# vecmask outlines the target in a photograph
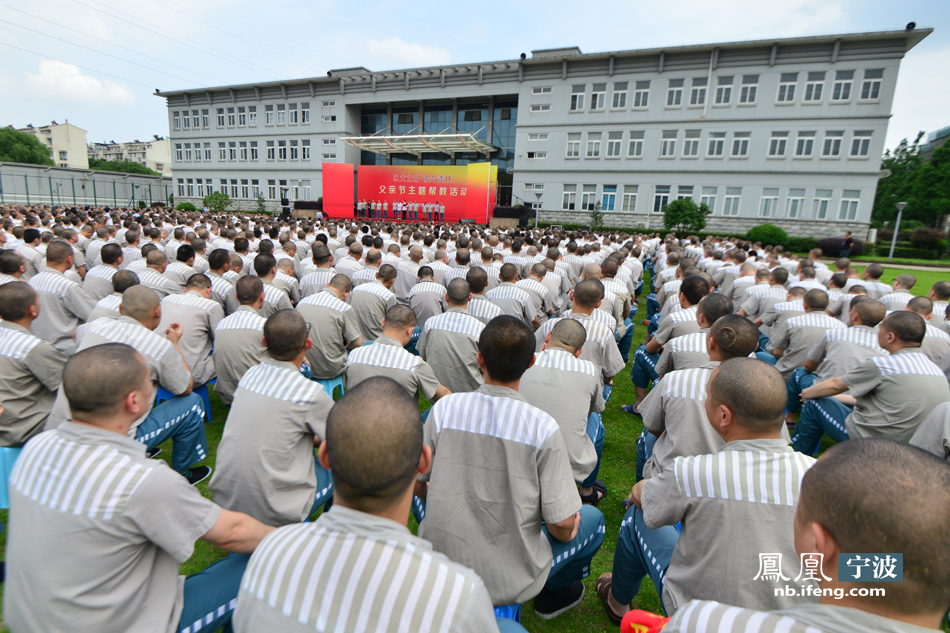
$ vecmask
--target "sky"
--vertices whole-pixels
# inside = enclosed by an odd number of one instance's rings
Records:
[[[535,49],[579,46],[584,53],[721,42],[903,29],[908,22],[936,30],[903,59],[885,147],[894,147],[902,139],[950,125],[950,4],[947,0],[669,0],[665,1],[607,0],[581,5],[575,1],[520,2],[487,0],[475,4],[439,1],[402,2],[318,0],[53,0],[0,0],[0,125],[37,126],[66,120],[87,131],[87,141],[128,141],[169,135],[165,100],[154,96],[155,89],[170,90],[321,76],[329,69],[362,66],[374,71],[445,64],[511,59]]]

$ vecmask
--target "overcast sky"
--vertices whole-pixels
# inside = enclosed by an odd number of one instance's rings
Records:
[[[584,53],[592,52],[771,38],[902,29],[909,22],[936,29],[902,61],[887,141],[888,148],[921,130],[931,132],[950,123],[950,0],[669,0],[665,2],[627,0],[520,2],[488,0],[478,3],[305,0],[0,0],[0,124],[21,126],[67,120],[87,131],[88,141],[144,139],[169,134],[164,100],[153,96],[154,89],[170,90],[324,75],[328,69],[362,65],[373,70],[514,58],[533,49],[578,45]]]

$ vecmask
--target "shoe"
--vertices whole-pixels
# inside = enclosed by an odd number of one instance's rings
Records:
[[[632,404],[630,405],[623,405],[619,408],[626,413],[631,414],[641,419],[643,418],[640,412],[634,408],[636,406]]]
[[[541,619],[549,620],[565,613],[581,603],[585,592],[584,582],[579,580],[562,588],[555,590],[543,589],[534,599],[534,611]]]
[[[201,466],[190,469],[186,477],[191,485],[195,485],[209,477],[212,473],[212,468],[207,466]]]
[[[146,454],[146,458],[153,459],[162,453],[162,449],[160,448],[155,448],[153,449],[147,450]]]

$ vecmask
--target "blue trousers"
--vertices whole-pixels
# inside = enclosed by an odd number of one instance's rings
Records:
[[[605,537],[605,520],[603,514],[594,506],[584,505],[580,511],[580,525],[575,539],[567,543],[562,542],[550,536],[545,525],[542,529],[550,542],[554,559],[545,588],[549,590],[557,590],[590,575],[590,562],[601,546]]]
[[[588,419],[587,430],[587,434],[593,442],[597,456],[597,462],[591,474],[581,483],[581,487],[586,488],[591,488],[596,482],[600,467],[604,441],[605,437],[605,429],[602,420],[602,413],[590,413]]]
[[[758,341],[759,347],[759,351],[766,352],[767,350],[767,346],[771,340],[766,336],[760,332]]]
[[[801,392],[805,389],[812,386],[817,381],[817,375],[813,373],[807,372],[802,368],[798,368],[794,370],[787,386],[788,399],[787,402],[787,411],[793,413],[797,412],[802,408],[801,397]]]
[[[645,464],[652,456],[654,447],[658,437],[650,432],[645,428],[637,440],[637,458],[635,472],[637,482],[643,480],[643,469]]]
[[[498,617],[496,620],[500,633],[518,633],[522,632],[527,633],[526,629],[519,623],[511,619]]]
[[[656,294],[651,292],[651,293],[647,295],[647,320],[652,319],[655,314],[661,310],[661,307],[657,301]]]
[[[679,534],[674,526],[664,526],[654,530],[646,526],[643,517],[643,511],[632,505],[627,511],[621,524],[614,556],[611,592],[619,604],[629,604],[638,593],[643,578],[649,575],[662,601],[664,580]]]
[[[777,360],[773,355],[763,351],[756,351],[755,354],[756,358],[761,361],[766,362],[774,366],[776,364]]]
[[[635,326],[632,318],[624,319],[624,324],[626,331],[623,337],[621,337],[617,340],[618,348],[625,364],[629,359],[629,354],[633,339]],[[634,316],[631,312],[631,317]]]
[[[631,380],[636,387],[645,388],[658,377],[655,367],[660,357],[660,354],[651,354],[646,351],[645,345],[641,345],[635,352],[631,371]]]
[[[310,513],[312,515],[332,498],[334,489],[332,475],[330,471],[322,467],[319,462],[315,458],[315,467],[317,479],[315,497],[315,501]]]
[[[170,399],[151,409],[149,415],[136,429],[135,439],[151,450],[169,439],[173,441],[171,465],[176,472],[186,474],[192,465],[204,459],[207,455],[207,444],[204,425],[205,411],[203,399],[196,394],[192,393],[186,396],[181,396]]]
[[[837,443],[849,439],[845,424],[846,417],[851,413],[852,409],[833,398],[821,398],[807,401],[802,409],[799,421],[795,428],[791,438],[791,445],[797,451],[808,454],[814,454],[819,448],[822,435],[826,434]]]
[[[416,326],[413,333],[412,337],[410,341],[405,347],[406,350],[419,357],[419,353],[416,347],[422,331],[421,327]]]
[[[658,328],[658,326],[660,319],[660,312],[657,312],[649,321],[647,328],[647,339],[651,338],[655,333]]]
[[[230,623],[243,574],[250,558],[250,554],[233,554],[212,564],[203,570],[186,578],[184,584],[184,603],[178,629],[181,633],[195,633],[199,631],[215,631]]]
[[[419,525],[424,520],[426,512],[426,500],[413,495],[413,500],[411,510],[413,516]]]

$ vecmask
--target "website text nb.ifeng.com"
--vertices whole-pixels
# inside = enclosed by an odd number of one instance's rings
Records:
[[[853,588],[846,591],[843,587],[831,588],[832,587],[823,588],[810,584],[806,584],[798,587],[786,585],[783,587],[775,587],[773,596],[780,597],[813,596],[822,597],[832,597],[839,600],[845,597],[882,597],[886,595],[886,589],[877,587],[867,588]]]

